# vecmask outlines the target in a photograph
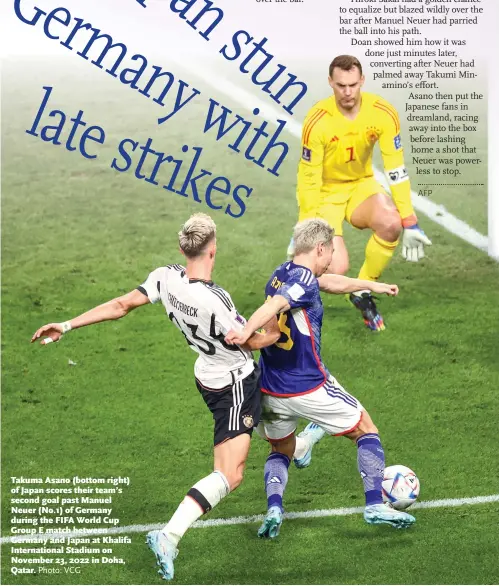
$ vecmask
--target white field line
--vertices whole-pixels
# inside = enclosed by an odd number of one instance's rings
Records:
[[[44,533],[4,537],[0,538],[0,544],[13,543],[22,543],[24,539],[31,543],[36,540],[42,541],[54,537],[85,537],[95,535],[113,535],[135,533],[143,533],[164,527],[165,523],[143,525],[133,525],[121,527],[105,528],[101,531],[90,530],[83,532],[53,533]],[[410,510],[435,508],[454,507],[492,503],[499,502],[499,493],[494,495],[462,498],[456,499],[446,499],[420,502],[413,505]],[[353,515],[363,513],[364,507],[352,507],[350,508],[324,509],[285,513],[283,518],[290,519],[316,518]],[[211,519],[194,523],[193,528],[201,528],[248,524],[261,522],[265,515],[253,515],[225,518]]]
[[[260,116],[269,122],[276,124],[276,120],[285,120],[287,130],[297,138],[301,137],[302,129],[301,125],[280,109],[269,104],[265,101],[218,75],[199,62],[193,64],[186,60],[177,59],[178,64],[188,69],[190,73],[196,75],[215,88],[238,102],[244,107],[252,110],[257,106],[260,110]],[[435,203],[426,197],[420,196],[412,190],[412,201],[416,210],[422,213],[448,231],[477,248],[484,251],[488,250],[488,238],[446,210],[444,206]],[[375,168],[375,175],[378,181],[389,190],[385,175],[381,170]],[[174,56],[169,56],[170,60],[175,60]],[[294,200],[290,195],[290,201]]]

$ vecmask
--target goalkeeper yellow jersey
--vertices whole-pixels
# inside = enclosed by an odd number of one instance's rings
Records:
[[[338,184],[356,181],[373,176],[372,157],[375,144],[379,142],[385,170],[391,188],[394,201],[403,220],[407,219],[406,224],[414,224],[416,220],[411,201],[411,193],[408,175],[404,162],[399,116],[396,110],[389,102],[374,94],[361,92],[362,99],[360,111],[354,120],[350,120],[338,110],[334,96],[319,101],[308,113],[304,123],[302,135],[302,150],[298,173],[298,184],[297,188],[298,202],[320,202],[320,192],[338,188]]]

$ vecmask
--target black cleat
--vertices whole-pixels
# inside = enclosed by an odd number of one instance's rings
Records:
[[[371,331],[381,331],[385,329],[383,318],[378,311],[373,297],[370,292],[364,292],[357,294],[351,293],[349,297],[354,306],[361,311],[365,324]]]

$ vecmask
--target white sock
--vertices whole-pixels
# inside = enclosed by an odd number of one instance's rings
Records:
[[[312,446],[312,440],[310,434],[307,434],[303,436],[296,436],[296,443],[295,450],[293,454],[293,459],[300,459],[305,456],[305,455]]]
[[[230,492],[229,483],[223,474],[219,471],[215,471],[195,484],[189,491],[171,518],[167,525],[163,528],[163,532],[171,542],[177,545],[180,540],[187,530],[197,519],[217,505]]]

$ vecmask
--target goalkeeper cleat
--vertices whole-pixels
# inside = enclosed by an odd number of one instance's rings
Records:
[[[303,457],[298,459],[296,458],[293,459],[295,466],[300,469],[308,467],[311,463],[313,446],[321,440],[324,436],[326,432],[319,426],[314,423],[309,423],[302,432],[298,433],[298,437],[306,437],[310,442],[310,448]]]
[[[276,538],[279,534],[280,529],[282,524],[282,511],[278,506],[274,506],[269,508],[266,516],[261,526],[258,530],[258,537],[263,538],[267,538],[272,539]]]
[[[378,504],[366,506],[364,513],[364,519],[369,524],[388,524],[398,529],[406,528],[415,523],[416,519],[411,515],[402,511],[395,510],[391,505],[383,503],[384,504]]]
[[[365,324],[371,331],[381,331],[385,329],[383,318],[378,311],[373,297],[371,293],[367,291],[356,293],[350,293],[350,300],[356,308],[361,311]]]
[[[157,530],[148,532],[146,538],[146,543],[155,555],[157,564],[160,568],[158,572],[164,580],[172,580],[174,576],[174,567],[173,562],[177,556],[178,551],[174,544],[168,540],[165,534],[162,531]]]

